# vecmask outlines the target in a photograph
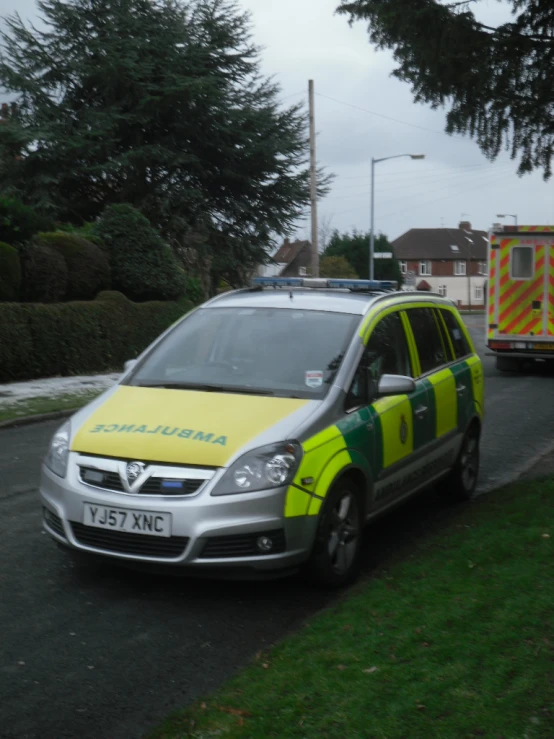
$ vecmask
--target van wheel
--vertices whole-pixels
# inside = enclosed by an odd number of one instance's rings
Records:
[[[450,474],[447,478],[444,484],[445,491],[449,499],[455,502],[466,501],[470,500],[474,497],[478,480],[480,457],[479,442],[480,444],[480,433],[478,425],[473,423],[466,434],[457,460]]]
[[[510,357],[506,357],[496,356],[496,369],[500,371],[509,372],[519,372],[523,370],[524,363],[521,359]]]
[[[328,587],[342,587],[353,581],[357,577],[363,525],[363,517],[359,491],[353,482],[347,478],[338,482],[330,491],[324,503],[320,516],[316,538],[307,569],[309,574],[315,581]]]

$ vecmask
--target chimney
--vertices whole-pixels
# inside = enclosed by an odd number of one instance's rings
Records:
[[[472,229],[471,223],[468,221],[461,221],[459,224],[458,228],[462,230],[466,230],[471,231]]]
[[[290,241],[288,237],[286,237],[284,241],[284,245],[287,246],[291,245],[290,244]]]

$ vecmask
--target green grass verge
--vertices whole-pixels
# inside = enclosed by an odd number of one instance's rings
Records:
[[[554,481],[516,484],[493,493],[461,511],[444,530],[427,538],[409,557],[359,585],[334,606],[316,616],[298,632],[265,654],[261,654],[216,694],[174,716],[150,735],[150,739],[233,737],[412,739],[486,737],[497,739],[554,737]]]
[[[80,408],[87,404],[100,394],[103,391],[95,390],[81,393],[67,394],[52,398],[39,397],[19,402],[2,407],[0,398],[0,422],[12,420],[24,417]]]

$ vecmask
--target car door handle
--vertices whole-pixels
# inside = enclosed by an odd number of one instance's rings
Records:
[[[429,409],[425,406],[419,406],[415,411],[415,415],[416,415],[418,419],[422,419],[427,413]]]
[[[460,395],[464,394],[466,390],[466,386],[464,385],[458,385],[456,390],[459,395]]]

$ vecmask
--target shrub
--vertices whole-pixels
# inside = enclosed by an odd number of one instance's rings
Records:
[[[39,214],[31,207],[25,205],[16,198],[4,196],[0,198],[0,240],[12,244],[17,244],[26,242],[37,232],[50,230],[54,227],[51,219]]]
[[[0,383],[35,379],[40,377],[63,376],[121,370],[124,362],[137,356],[158,336],[192,307],[188,302],[158,302],[133,303],[122,296],[110,292],[100,294],[94,301],[44,305],[5,303],[0,305]]]
[[[102,248],[104,251],[108,251],[106,245],[102,239],[98,235],[95,230],[96,224],[91,222],[87,222],[80,226],[76,226],[68,223],[58,224],[58,231],[75,235],[80,236]]]
[[[110,253],[113,288],[120,291],[133,300],[139,301],[152,300],[175,300],[185,292],[184,273],[171,249],[163,240],[144,215],[129,204],[108,206],[93,230],[106,244]]]
[[[58,251],[64,258],[68,269],[68,278],[67,291],[65,296],[66,300],[91,300],[101,291],[110,287],[110,267],[107,255],[100,247],[79,235],[60,232],[54,233],[41,233],[37,238],[38,242],[46,245]]]
[[[320,276],[328,278],[358,279],[358,276],[353,268],[346,258],[342,256],[323,256],[320,261]]]
[[[186,298],[196,305],[204,301],[204,293],[200,281],[197,277],[187,276],[184,282],[184,289]]]
[[[0,302],[5,301],[18,301],[21,287],[21,269],[19,253],[16,249],[0,241]]]
[[[20,247],[20,252],[22,275],[22,284],[21,299],[25,302],[53,303],[63,300],[67,292],[68,282],[68,270],[66,262],[61,253],[44,243],[34,241]]]

